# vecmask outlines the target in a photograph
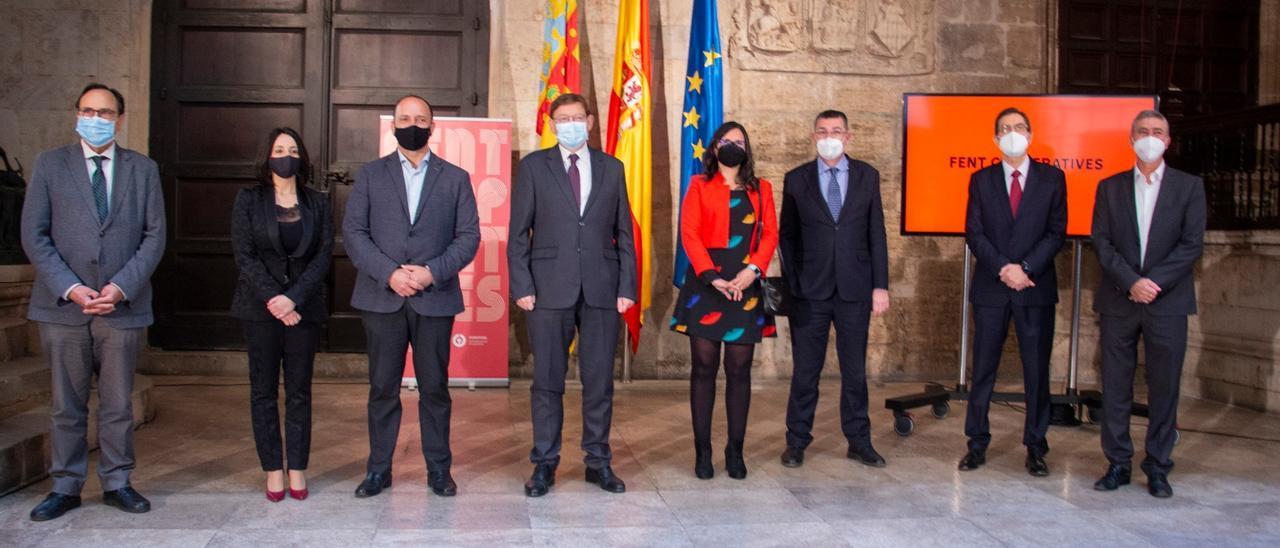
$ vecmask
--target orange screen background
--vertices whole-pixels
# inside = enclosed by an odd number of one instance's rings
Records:
[[[964,234],[968,183],[972,172],[998,161],[1001,154],[993,140],[995,116],[1006,107],[1015,107],[1027,113],[1033,130],[1028,154],[1035,159],[1059,166],[1066,174],[1070,236],[1089,236],[1096,185],[1101,179],[1134,166],[1134,155],[1128,138],[1131,122],[1139,111],[1156,107],[1153,96],[978,96],[905,94],[904,103],[903,234]]]

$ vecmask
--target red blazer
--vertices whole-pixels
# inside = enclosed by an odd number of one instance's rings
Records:
[[[708,253],[708,248],[727,248],[730,230],[730,210],[729,205],[730,191],[721,174],[717,173],[708,181],[704,175],[694,175],[691,179],[682,205],[680,230],[682,243],[695,273],[700,276],[707,272],[717,270]],[[763,223],[758,246],[750,256],[750,263],[766,273],[778,242],[778,230],[771,182],[758,178],[758,191],[747,191],[748,197],[757,215],[757,222]],[[747,245],[755,246],[757,237],[753,231],[752,241]]]

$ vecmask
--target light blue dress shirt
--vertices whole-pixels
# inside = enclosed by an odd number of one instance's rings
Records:
[[[415,223],[420,200],[425,183],[425,177],[431,158],[431,154],[429,150],[416,168],[402,153],[398,150],[404,180],[409,210],[409,219],[411,224]]]

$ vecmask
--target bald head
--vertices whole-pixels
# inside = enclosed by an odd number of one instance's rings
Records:
[[[416,125],[420,127],[428,127],[432,126],[433,115],[430,105],[425,98],[415,95],[407,95],[397,101],[394,112],[395,118],[395,127],[407,127],[411,125]]]

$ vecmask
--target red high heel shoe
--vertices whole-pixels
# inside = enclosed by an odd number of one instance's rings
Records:
[[[291,498],[301,501],[306,499],[308,495],[308,489],[304,488],[303,489],[295,490],[289,487],[288,493]],[[283,492],[281,495],[283,496]]]
[[[279,502],[284,499],[285,495],[285,491],[274,492],[266,489],[265,494],[268,501],[275,502]]]

